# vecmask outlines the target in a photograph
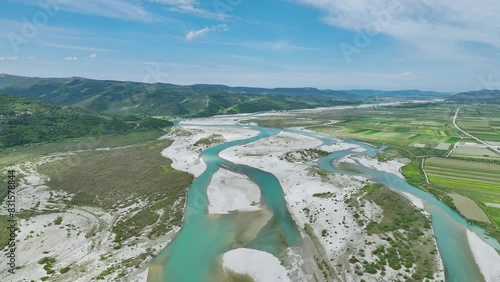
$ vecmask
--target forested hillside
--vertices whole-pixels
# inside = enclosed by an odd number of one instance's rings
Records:
[[[448,101],[459,102],[465,102],[488,103],[500,103],[500,90],[482,90],[478,91],[466,92],[454,95],[448,99]]]
[[[125,119],[96,113],[81,108],[65,107],[43,104],[38,102],[16,97],[10,95],[0,94],[0,148],[28,144],[61,140],[71,138],[112,134],[163,128],[172,125],[170,121],[148,118],[143,118],[135,116],[130,116]]]
[[[280,89],[247,88],[243,87],[231,87],[220,85],[202,85],[182,86],[162,83],[150,84],[134,82],[104,81],[79,78],[33,78],[8,75],[0,75],[0,92],[35,100],[50,104],[65,106],[76,106],[104,113],[124,116],[132,114],[147,115],[194,117],[212,116],[218,114],[244,113],[268,110],[285,110],[326,106],[353,104],[360,102],[355,95],[340,91],[320,90],[312,88]]]

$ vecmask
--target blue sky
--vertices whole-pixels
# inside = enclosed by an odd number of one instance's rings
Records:
[[[382,89],[416,89],[446,91],[450,92],[500,87],[500,3],[489,0],[432,0],[343,0],[142,0],[2,0],[0,12],[0,73],[48,77],[62,77],[77,76],[100,79],[110,79],[183,84],[208,83],[238,86],[287,87],[312,87],[336,89],[369,88]]]

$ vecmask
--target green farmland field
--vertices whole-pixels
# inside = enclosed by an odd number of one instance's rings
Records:
[[[493,203],[500,203],[500,165],[482,163],[440,158],[429,158],[425,163],[425,169],[432,184],[458,193],[473,199],[479,206],[483,208],[490,219],[500,226],[500,209],[485,206],[484,202]]]
[[[456,137],[453,137],[449,138],[446,142],[446,143],[453,144],[458,143],[456,142],[460,141],[460,138]]]
[[[500,105],[482,105],[475,105],[463,107],[458,118],[458,125],[463,129],[474,136],[483,140],[488,141],[500,142],[500,127],[498,126],[500,121]]]
[[[457,106],[453,105],[437,104],[426,104],[424,105],[409,105],[377,107],[359,110],[355,109],[345,110],[338,110],[330,112],[326,110],[320,113],[309,114],[308,118],[319,120],[339,120],[333,125],[320,125],[308,127],[310,129],[322,133],[347,137],[365,141],[387,144],[417,154],[414,156],[425,155],[429,152],[425,150],[415,150],[414,144],[423,144],[426,149],[433,149],[441,143],[446,143],[453,144],[461,140],[460,135],[455,129],[451,121],[451,119]],[[444,155],[442,151],[436,152],[436,155],[440,156]]]

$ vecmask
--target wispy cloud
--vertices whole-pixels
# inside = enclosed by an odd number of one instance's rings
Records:
[[[117,19],[126,20],[149,22],[159,21],[161,18],[148,11],[139,0],[73,0],[69,1],[57,1],[61,10],[81,14],[85,14]],[[38,5],[38,1],[24,0],[22,1],[28,4]]]
[[[12,56],[10,57],[0,57],[0,61],[17,61],[18,59],[18,57],[16,56]]]
[[[168,10],[181,13],[186,13],[201,17],[213,19],[223,21],[230,17],[230,16],[225,13],[221,11],[212,11],[199,7],[201,6],[199,2],[195,0],[148,0],[156,3],[163,4],[168,6]],[[216,6],[217,2],[214,2],[214,6]]]
[[[88,56],[88,57],[93,59],[97,57],[97,54],[95,53],[91,54]]]
[[[426,0],[404,1],[366,0],[349,1],[333,0],[293,0],[298,3],[316,8],[323,12],[322,21],[327,24],[349,30],[366,32],[367,27],[377,31],[381,34],[394,38],[406,44],[412,45],[423,58],[456,61],[480,60],[480,57],[469,50],[465,44],[470,43],[484,44],[496,48],[500,48],[500,36],[498,32],[500,25],[500,2],[489,0],[479,0],[475,1],[463,0],[450,1],[446,0],[436,0],[430,2]],[[396,10],[391,8],[390,3],[395,3],[399,5]]]
[[[285,41],[276,41],[278,42],[262,43],[263,47],[270,46],[272,50],[278,50],[276,51],[283,50],[287,50],[292,49],[301,50],[316,51],[320,49],[316,48],[297,45],[295,45],[289,42]]]
[[[230,57],[228,58],[235,59],[243,60],[258,61],[262,61],[262,58],[247,56],[241,55],[237,55],[231,54],[227,56]]]
[[[321,49],[317,48],[298,45],[291,43],[287,41],[274,41],[254,42],[251,41],[247,42],[201,42],[199,43],[207,44],[224,45],[235,46],[239,46],[248,48],[265,50],[274,51],[296,50],[313,51],[317,51]]]
[[[26,25],[26,22],[19,20],[0,19],[0,37],[7,38],[8,34],[12,32],[20,35],[21,37],[23,34],[23,29]],[[40,35],[52,35],[59,34],[57,35],[72,34],[77,34],[82,32],[76,29],[58,26],[50,25],[40,25],[37,26]]]
[[[187,41],[191,41],[197,38],[205,35],[210,32],[217,31],[227,31],[228,29],[226,25],[224,24],[220,24],[222,25],[219,25],[211,27],[206,27],[202,29],[198,30],[194,30],[190,31],[186,34],[185,38]]]
[[[100,48],[90,47],[86,46],[70,45],[59,44],[46,42],[36,42],[40,45],[57,48],[65,49],[69,49],[82,51],[97,52],[106,52],[113,51],[112,49]]]
[[[78,59],[78,57],[65,57],[64,60],[67,61],[77,61]]]

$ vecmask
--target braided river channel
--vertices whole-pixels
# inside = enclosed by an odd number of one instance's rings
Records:
[[[249,125],[231,125],[237,127],[248,128],[260,132],[255,137],[224,143],[203,151],[200,156],[207,165],[206,171],[194,180],[188,191],[183,226],[170,243],[155,259],[154,263],[162,265],[161,275],[154,281],[183,282],[199,282],[212,281],[219,266],[218,258],[223,254],[233,249],[242,247],[264,251],[281,258],[287,248],[300,245],[302,240],[301,233],[288,210],[283,191],[279,181],[273,174],[251,167],[230,162],[220,157],[220,152],[231,147],[244,145],[279,134],[282,130]],[[349,169],[344,171],[335,166],[335,161],[350,154],[374,156],[381,150],[364,143],[348,139],[322,135],[303,130],[284,130],[318,139],[325,145],[333,144],[339,140],[365,148],[365,152],[355,152],[351,150],[337,151],[318,160],[318,167],[326,171],[354,175],[360,175],[372,181],[381,183],[396,191],[409,193],[423,201],[425,210],[431,215],[433,228],[445,271],[446,281],[459,282],[484,281],[469,246],[466,231],[471,230],[496,249],[500,249],[498,242],[487,237],[481,228],[471,225],[455,211],[438,200],[432,195],[411,185],[396,175],[360,165],[349,164]],[[254,236],[244,236],[244,227],[259,219],[236,213],[224,215],[209,215],[207,211],[208,200],[207,189],[213,175],[221,168],[245,175],[260,188],[263,202],[272,215],[272,219]]]

